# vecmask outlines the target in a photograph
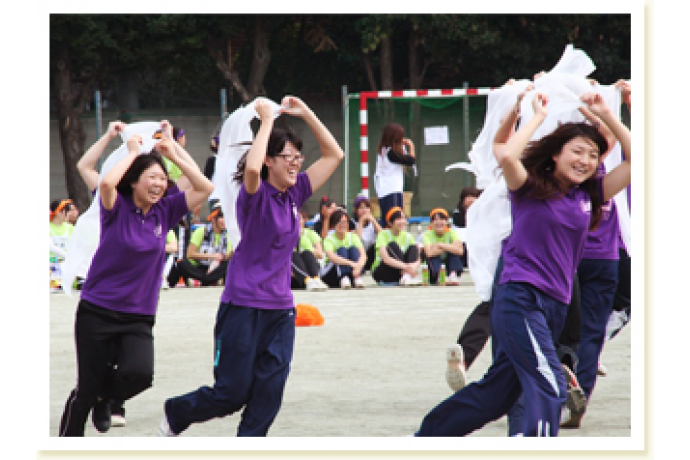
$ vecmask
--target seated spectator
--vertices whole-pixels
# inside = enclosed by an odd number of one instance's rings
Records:
[[[225,277],[229,260],[232,254],[232,248],[228,238],[220,203],[217,203],[208,218],[211,222],[211,226],[205,225],[195,230],[191,236],[185,259],[178,262],[177,267],[180,276],[186,279],[196,279],[204,286],[216,285],[221,284]]]
[[[453,286],[459,285],[459,278],[462,274],[463,264],[461,257],[464,253],[463,244],[456,232],[450,229],[448,225],[448,213],[444,209],[436,208],[430,212],[431,224],[430,229],[424,232],[422,239],[424,257],[428,261],[430,280],[431,284],[437,284],[441,267],[444,263],[448,274],[445,284]]]
[[[329,226],[335,230],[324,241],[324,251],[326,255],[326,263],[322,271],[324,282],[330,287],[340,287],[346,289],[353,287],[360,288],[365,287],[361,278],[366,261],[366,254],[361,241],[356,233],[349,232],[349,218],[346,212],[338,208],[330,217]]]
[[[320,212],[314,218],[313,230],[324,240],[329,235],[331,228],[329,228],[328,224],[331,214],[338,209],[346,210],[340,206],[333,200],[324,195],[320,202]],[[355,222],[351,219],[349,219],[349,231],[355,230]]]
[[[321,291],[327,289],[327,285],[319,278],[320,265],[317,259],[323,259],[324,255],[320,236],[313,230],[305,227],[305,223],[307,219],[307,214],[302,210],[300,213],[300,237],[292,255],[291,274],[291,289],[305,289],[309,291]]]
[[[50,203],[50,222],[49,226],[50,234],[50,245],[52,249],[50,252],[50,258],[54,258],[58,260],[64,260],[65,250],[69,239],[72,234],[74,227],[68,221],[68,216],[71,210],[74,206],[71,200],[67,199],[55,200]]]
[[[356,232],[361,240],[367,255],[365,270],[371,270],[372,265],[376,257],[376,240],[378,233],[382,230],[377,219],[373,215],[371,211],[371,202],[364,196],[359,196],[354,200],[353,209],[353,216],[356,223]]]
[[[418,273],[420,264],[419,255],[419,250],[411,234],[405,230],[407,220],[401,208],[396,206],[390,209],[384,218],[390,227],[379,232],[376,242],[376,259],[372,266],[372,274],[375,281],[379,283],[398,283],[403,286],[411,286],[422,285]]]
[[[173,268],[176,262],[176,257],[175,256],[178,250],[178,242],[174,230],[171,228],[166,236],[165,251],[167,255],[166,263],[163,270],[163,281],[161,285],[161,289],[167,289],[170,287],[168,279]]]

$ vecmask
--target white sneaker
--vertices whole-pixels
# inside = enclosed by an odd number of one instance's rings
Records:
[[[122,427],[126,426],[126,420],[123,415],[117,414],[112,414],[111,417],[111,427]]]
[[[177,436],[170,428],[170,427],[167,421],[167,416],[164,415],[163,420],[162,420],[158,430],[157,435],[159,437],[173,437]]]
[[[451,273],[447,278],[445,285],[448,286],[458,286],[459,284],[459,279],[456,273],[455,272],[451,272]]]
[[[343,289],[350,289],[352,286],[349,277],[345,276],[342,279],[341,277],[340,286]]]
[[[412,278],[411,277],[408,273],[404,273],[399,282],[400,286],[408,286]]]
[[[309,291],[316,291],[321,289],[321,287],[318,282],[316,278],[307,278],[306,281],[306,290]]]
[[[324,291],[329,289],[329,286],[325,283],[319,278],[316,278],[316,279],[321,291]]]
[[[357,277],[356,279],[355,277],[354,286],[356,288],[363,288],[365,287],[361,277]]]
[[[607,374],[607,368],[600,362],[599,361],[598,366],[597,375],[600,376],[605,377]]]
[[[422,284],[422,280],[418,277],[410,277],[406,285],[409,286],[421,286]]]
[[[462,348],[459,344],[455,344],[447,348],[446,353],[447,364],[448,366],[446,372],[446,380],[449,386],[455,393],[464,387],[466,383],[466,376],[464,362],[464,356]]]

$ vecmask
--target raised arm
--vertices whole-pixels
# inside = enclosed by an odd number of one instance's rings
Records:
[[[586,93],[580,98],[588,107],[591,112],[602,120],[615,136],[620,143],[622,149],[625,154],[625,158],[618,167],[607,173],[603,180],[604,201],[609,200],[625,187],[631,183],[631,135],[628,129],[612,112],[601,95],[596,93]]]
[[[514,127],[518,119],[520,112],[520,108],[521,102],[525,95],[535,87],[531,83],[523,91],[519,93],[515,104],[507,114],[505,114],[494,137],[493,144],[493,150],[499,164],[500,164],[498,158],[503,156],[506,143],[507,143],[514,131]],[[507,84],[512,84],[510,79]]]
[[[104,207],[109,210],[114,206],[118,195],[116,188],[120,181],[140,152],[141,145],[143,141],[140,135],[133,135],[127,141],[128,154],[110,169],[110,170],[102,179],[99,186],[101,201]]]
[[[329,179],[340,163],[344,156],[344,154],[337,142],[330,132],[316,116],[310,108],[299,98],[292,96],[287,96],[282,100],[281,107],[281,113],[302,118],[307,124],[314,134],[321,150],[322,157],[309,167],[306,172],[311,184],[312,192],[314,192],[318,189]]]
[[[539,126],[543,123],[548,113],[547,107],[548,103],[548,96],[541,93],[536,93],[532,103],[534,115],[527,123],[523,123],[518,131],[510,137],[504,148],[494,152],[498,165],[502,168],[508,189],[513,191],[518,189],[524,184],[528,177],[528,174],[521,161],[521,155]]]
[[[163,140],[156,144],[155,148],[159,153],[167,158],[180,168],[182,172],[191,184],[191,189],[184,191],[188,209],[193,209],[205,201],[210,195],[214,188],[212,182],[205,177],[198,166],[184,149],[172,140],[165,137]],[[191,161],[183,159],[188,157]]]
[[[90,191],[94,191],[98,187],[98,183],[101,175],[97,172],[95,167],[98,160],[111,140],[117,137],[124,129],[126,125],[118,120],[110,123],[107,130],[100,139],[89,148],[77,163],[77,169]]]
[[[270,134],[273,128],[274,120],[272,110],[269,104],[262,100],[258,100],[254,106],[259,115],[261,123],[259,130],[246,157],[245,169],[243,179],[246,191],[251,195],[255,194],[259,189],[261,182],[260,174],[266,155]]]

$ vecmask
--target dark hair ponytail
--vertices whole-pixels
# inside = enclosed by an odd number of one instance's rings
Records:
[[[274,158],[283,151],[285,144],[288,142],[292,143],[298,151],[302,150],[303,145],[302,141],[290,127],[276,127],[275,125],[270,134],[268,141],[266,155],[268,157]],[[243,155],[238,162],[237,170],[233,175],[233,180],[242,183],[244,179],[244,174],[246,167],[246,159],[249,149]],[[262,181],[268,180],[268,168],[263,163],[260,175]],[[246,142],[238,145],[251,145],[251,143]]]

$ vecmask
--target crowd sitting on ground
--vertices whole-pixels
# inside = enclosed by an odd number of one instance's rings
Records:
[[[416,242],[406,229],[407,218],[398,206],[388,212],[386,228],[382,228],[372,211],[371,201],[362,194],[353,199],[352,214],[348,214],[344,206],[325,196],[320,201],[320,210],[310,221],[304,208],[300,212],[300,238],[293,252],[291,267],[291,290],[323,291],[329,288],[364,288],[362,277],[367,271],[379,285],[417,286],[423,284],[421,277],[422,265],[428,266],[430,285],[458,286],[463,269],[468,266],[465,257],[466,250],[446,209],[436,208],[431,212],[429,229],[420,233]],[[228,237],[221,205],[217,198],[209,202],[211,211],[205,223],[199,217],[201,205],[189,213],[166,235],[167,260],[164,268],[162,288],[223,286],[229,261],[234,251]],[[66,243],[71,234],[79,212],[71,200],[55,200],[51,203],[50,254],[59,261],[64,260]],[[438,282],[442,264],[446,269],[448,275],[444,283]]]

